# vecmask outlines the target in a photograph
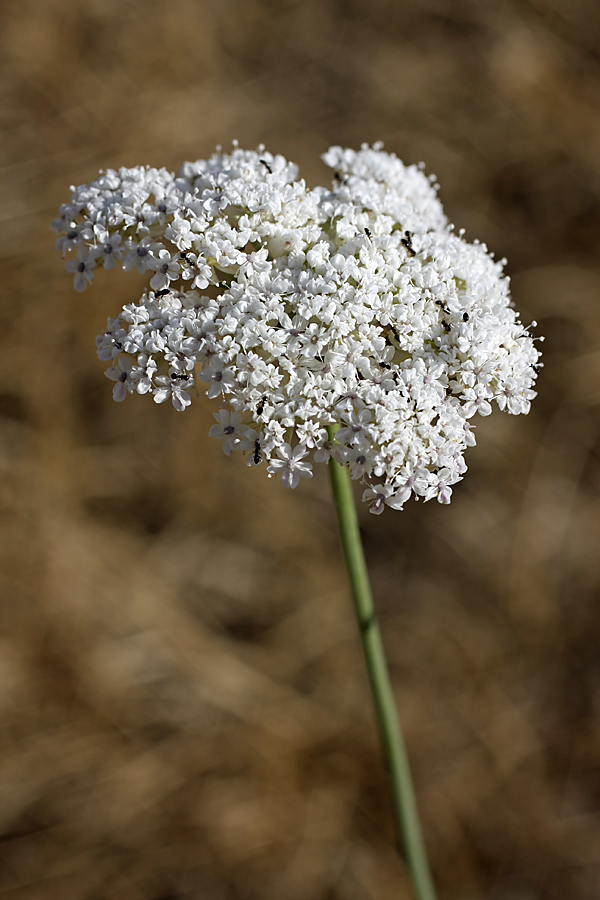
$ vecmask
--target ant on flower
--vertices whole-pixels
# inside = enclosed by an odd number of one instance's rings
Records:
[[[411,257],[416,256],[416,252],[412,245],[412,233],[408,231],[404,231],[404,236],[401,240],[401,242]]]

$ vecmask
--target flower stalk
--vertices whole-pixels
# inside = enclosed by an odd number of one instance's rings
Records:
[[[382,750],[390,784],[393,812],[399,852],[404,859],[412,882],[415,900],[437,900],[424,846],[407,755],[397,714],[380,632],[375,613],[348,468],[329,458],[329,470],[340,535],[374,706]],[[331,426],[328,430],[331,441],[337,428]]]

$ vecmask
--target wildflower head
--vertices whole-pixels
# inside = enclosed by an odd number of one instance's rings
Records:
[[[263,465],[290,488],[312,474],[313,465],[333,457],[365,484],[363,498],[373,513],[402,506],[411,495],[446,503],[466,470],[464,451],[475,443],[472,416],[490,414],[493,402],[514,415],[530,410],[539,352],[511,306],[507,277],[482,243],[467,243],[447,222],[432,178],[376,146],[355,151],[333,147],[322,158],[335,171],[331,188],[308,189],[291,163],[264,150],[244,151],[234,145],[233,151],[183,165],[178,175],[149,167],[105,171],[93,183],[76,188],[53,225],[76,290],[83,291],[93,279],[94,267],[135,269],[148,276],[148,287],[139,300],[124,307],[96,340],[99,358],[106,361],[116,401],[134,393],[151,394],[157,404],[170,400],[177,411],[185,411],[201,390],[220,404],[209,435],[222,439],[225,453],[244,452],[249,465]],[[333,440],[327,431],[337,425]]]

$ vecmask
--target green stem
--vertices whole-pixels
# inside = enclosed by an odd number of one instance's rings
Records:
[[[379,628],[375,615],[368,574],[361,541],[351,482],[347,466],[341,466],[331,458],[329,464],[329,469],[340,534],[375,710],[382,749],[390,782],[393,811],[397,834],[398,848],[406,863],[411,879],[416,900],[435,900],[435,892],[424,847],[408,761],[396,709]],[[337,426],[329,427],[329,438],[333,439]]]

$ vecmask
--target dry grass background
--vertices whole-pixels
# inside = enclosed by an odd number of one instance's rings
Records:
[[[139,398],[115,405],[92,341],[108,316],[138,292],[137,276],[98,277],[91,292],[76,295],[55,251],[48,223],[71,183],[89,181],[101,167],[147,163],[175,167],[237,137],[248,148],[260,142],[298,162],[310,183],[326,177],[318,156],[333,142],[353,146],[380,139],[406,161],[422,160],[438,175],[449,216],[508,260],[517,308],[547,336],[539,396],[527,420],[496,413],[478,426],[479,447],[469,453],[470,472],[449,508],[412,503],[404,512],[363,518],[364,536],[440,897],[444,900],[596,900],[600,895],[600,429],[597,412],[600,395],[600,24],[596,0],[396,0],[249,0],[243,1],[7,0],[2,4],[0,197],[2,202],[1,429],[0,897],[16,900],[384,900],[410,897],[394,852],[387,798],[324,475],[290,493],[224,455],[206,433],[212,420],[209,401],[182,415]]]

